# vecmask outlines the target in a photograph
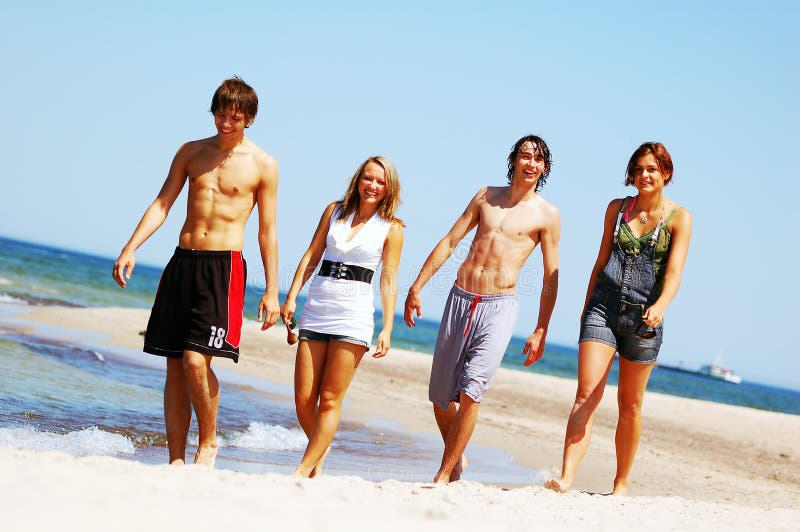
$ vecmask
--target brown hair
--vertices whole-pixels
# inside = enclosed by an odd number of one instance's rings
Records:
[[[627,166],[625,185],[633,185],[634,182],[633,175],[634,168],[640,158],[652,154],[656,160],[659,170],[664,177],[665,181],[665,185],[671,183],[673,172],[673,165],[671,157],[665,146],[658,142],[645,142],[636,149],[631,156]]]
[[[341,202],[341,211],[336,220],[346,220],[349,215],[357,210],[360,199],[358,188],[359,181],[367,164],[371,162],[379,165],[384,169],[386,193],[378,208],[379,217],[388,221],[396,221],[395,212],[401,202],[401,191],[398,173],[392,162],[384,156],[371,156],[361,164],[351,179],[344,197]]]
[[[230,110],[243,113],[249,126],[255,118],[258,110],[258,98],[254,89],[237,76],[227,79],[219,86],[213,95],[210,110],[214,115],[217,111],[224,110]]]

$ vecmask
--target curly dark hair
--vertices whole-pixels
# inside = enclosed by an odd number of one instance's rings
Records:
[[[538,179],[535,190],[537,193],[542,189],[550,172],[552,164],[551,153],[546,143],[541,137],[531,134],[521,138],[514,144],[508,157],[508,171],[507,175],[508,183],[511,184],[515,168],[515,159],[520,149],[526,142],[530,142],[533,147],[535,155],[540,156],[544,159],[545,169]]]

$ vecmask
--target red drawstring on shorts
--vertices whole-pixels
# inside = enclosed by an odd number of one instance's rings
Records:
[[[473,316],[475,310],[479,302],[481,301],[482,297],[481,295],[476,295],[473,300],[470,306],[470,311],[467,324],[463,336],[466,337],[470,329]]]

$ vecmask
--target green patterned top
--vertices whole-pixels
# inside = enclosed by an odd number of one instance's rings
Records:
[[[669,221],[681,207],[675,207],[660,228],[655,247],[654,258],[654,272],[656,276],[656,289],[660,293],[663,283],[663,272],[667,262],[669,255],[671,239],[671,234],[668,228]],[[633,233],[627,222],[623,219],[620,224],[619,239],[619,243],[624,253],[630,256],[638,256],[644,246],[648,244],[652,236],[654,229],[637,238]]]

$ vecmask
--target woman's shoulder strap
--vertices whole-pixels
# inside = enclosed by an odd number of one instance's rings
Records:
[[[669,214],[666,218],[665,220],[665,224],[668,224],[670,221],[678,211],[680,211],[683,207],[677,204],[674,203],[670,206],[673,207]]]
[[[622,213],[625,209],[627,205],[629,208],[632,203],[633,196],[627,196],[618,200],[621,202],[618,210],[618,214]]]

